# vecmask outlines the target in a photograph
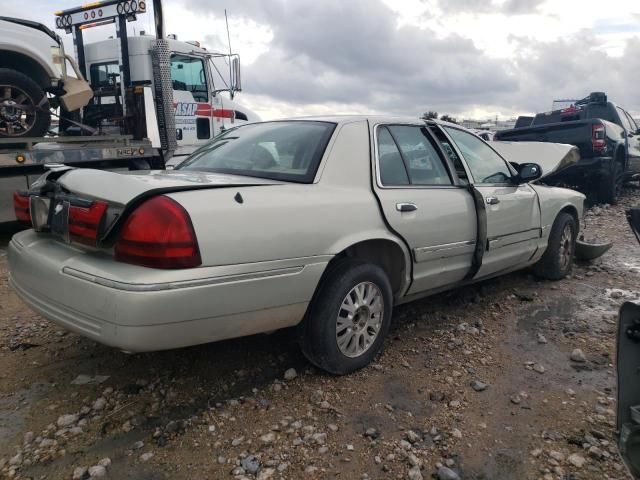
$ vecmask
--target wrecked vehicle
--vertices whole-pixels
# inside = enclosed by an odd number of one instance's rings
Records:
[[[625,302],[620,309],[617,347],[617,382],[618,386],[617,417],[617,429],[619,437],[619,447],[623,458],[635,478],[640,478],[640,303]],[[640,244],[640,208],[634,208],[627,211],[627,218],[633,231]]]
[[[580,150],[581,158],[579,162],[553,177],[555,184],[568,185],[583,191],[596,203],[616,203],[622,191],[623,182],[640,175],[640,130],[633,119],[626,110],[608,100],[607,95],[602,92],[594,92],[582,99],[575,100],[570,107],[537,114],[528,125],[517,124],[516,128],[497,132],[493,140],[508,141],[532,141],[565,143],[577,146]]]
[[[172,170],[122,173],[62,167],[45,174],[29,192],[14,195],[17,216],[34,227],[15,235],[9,245],[10,284],[26,303],[50,320],[101,343],[133,352],[169,349],[297,326],[302,350],[312,363],[334,374],[346,374],[367,365],[382,346],[391,321],[392,307],[427,295],[530,266],[543,278],[560,279],[569,274],[585,197],[578,192],[534,183],[550,167],[524,161],[516,168],[474,134],[453,124],[381,117],[343,116],[274,121],[245,125],[224,132]]]
[[[2,95],[0,113],[0,138],[38,137],[45,134],[50,128],[50,107],[62,106],[65,111],[70,112],[76,111],[87,104],[93,96],[91,88],[84,79],[81,70],[73,59],[65,53],[62,39],[43,24],[21,19],[0,16],[0,57],[2,61],[0,69],[0,85],[2,85]],[[69,75],[66,66],[67,62],[71,65],[74,75]],[[50,104],[47,94],[52,94],[53,105]]]

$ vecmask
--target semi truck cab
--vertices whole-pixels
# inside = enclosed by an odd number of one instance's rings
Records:
[[[229,67],[223,60],[231,62],[234,82],[238,85],[240,77],[238,56],[228,56],[210,52],[195,42],[180,41],[171,34],[167,39],[170,52],[170,72],[173,95],[177,148],[174,154],[174,162],[184,156],[189,154],[225,129],[236,125],[261,120],[256,114],[232,99],[234,93],[230,91],[222,74],[228,72]],[[85,60],[88,79],[94,91],[114,92],[114,95],[97,95],[93,101],[95,105],[115,104],[119,88],[113,88],[119,81],[119,62],[120,44],[116,38],[85,44]],[[131,84],[140,86],[152,84],[153,80],[152,58],[150,53],[155,37],[150,35],[128,37]]]

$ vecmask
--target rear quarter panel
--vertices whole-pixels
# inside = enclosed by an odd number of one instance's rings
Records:
[[[320,164],[315,182],[311,184],[287,184],[189,191],[169,195],[183,205],[190,214],[198,240],[204,266],[239,264],[299,258],[301,263],[313,263],[319,257],[331,257],[353,244],[370,239],[389,239],[404,247],[401,241],[388,231],[371,188],[368,125],[364,120],[339,125]],[[243,198],[241,204],[236,198],[238,194]]]

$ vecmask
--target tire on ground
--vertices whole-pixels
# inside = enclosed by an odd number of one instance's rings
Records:
[[[533,267],[534,273],[539,277],[550,280],[560,280],[570,273],[572,269],[573,257],[575,250],[575,244],[578,233],[578,226],[574,217],[568,213],[564,212],[560,212],[554,222],[551,230],[547,247],[543,255],[540,259]],[[569,259],[566,263],[562,261],[561,249],[565,253],[567,248],[569,249]],[[567,227],[570,228],[571,236],[569,241],[563,240],[563,234]]]
[[[0,68],[0,103],[4,98],[4,87],[16,87],[29,96],[34,106],[38,106],[45,96],[45,92],[34,80],[20,72],[10,69],[4,68]],[[40,108],[35,111],[35,120],[30,128],[19,135],[9,135],[0,130],[0,138],[10,138],[33,137],[42,136],[48,131],[50,124],[50,118],[49,103],[46,97]],[[2,115],[2,111],[0,107],[0,124],[3,124]]]
[[[333,374],[340,375],[346,374],[364,367],[369,364],[382,347],[391,322],[393,297],[390,282],[384,270],[376,265],[352,259],[344,259],[330,266],[310,305],[305,318],[298,328],[298,333],[301,349],[309,361],[318,367]],[[337,322],[343,302],[354,287],[363,282],[369,282],[375,285],[380,291],[383,303],[381,324],[377,336],[368,349],[358,356],[350,357],[344,354],[338,345],[337,332]]]
[[[605,178],[599,188],[598,195],[598,201],[601,203],[616,204],[622,189],[623,179],[623,170],[621,165],[617,160],[613,166],[613,170],[611,174]]]

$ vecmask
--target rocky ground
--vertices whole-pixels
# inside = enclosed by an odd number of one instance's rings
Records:
[[[587,232],[615,241],[613,249],[594,264],[577,264],[571,277],[559,282],[537,281],[527,270],[396,308],[393,326],[384,351],[372,366],[349,376],[334,377],[313,369],[301,356],[291,331],[160,353],[129,356],[53,326],[21,303],[7,285],[6,234],[0,241],[0,476],[11,478],[56,479],[112,478],[117,479],[296,479],[301,478],[384,479],[628,479],[615,447],[615,339],[617,310],[624,300],[640,298],[640,249],[624,220],[624,207],[640,204],[640,190],[632,187],[618,207],[593,207],[586,216]]]

